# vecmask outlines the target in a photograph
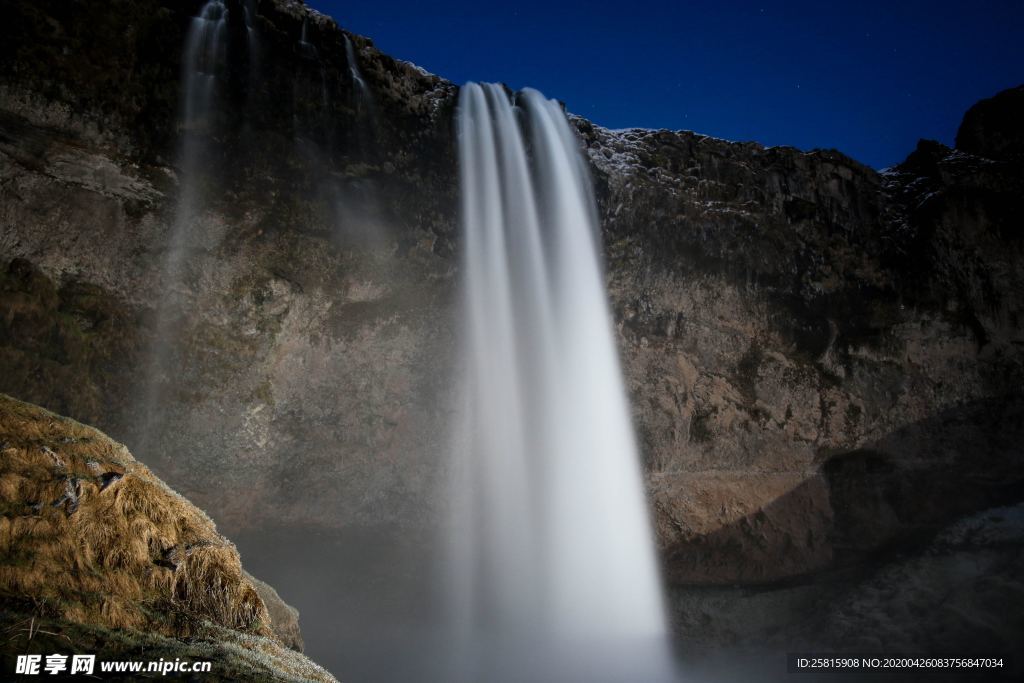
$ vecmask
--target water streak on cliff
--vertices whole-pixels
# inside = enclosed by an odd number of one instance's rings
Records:
[[[353,106],[362,123],[360,146],[364,154],[368,153],[372,154],[379,141],[377,137],[377,114],[375,97],[373,91],[365,79],[359,65],[358,53],[348,35],[344,35],[345,53],[352,85]]]
[[[161,289],[156,306],[155,332],[144,371],[139,421],[142,426],[139,447],[144,448],[158,421],[163,400],[163,388],[177,370],[173,360],[180,335],[188,291],[186,270],[189,254],[203,243],[199,224],[206,199],[204,191],[216,174],[217,163],[210,142],[217,132],[220,101],[220,85],[226,77],[229,55],[229,12],[223,0],[208,0],[193,19],[186,36],[182,60],[181,131],[177,163],[179,192],[161,267]],[[247,6],[242,6],[251,68],[255,41],[251,9]]]
[[[308,17],[304,17],[301,26],[299,44],[299,53],[305,58],[317,62],[318,66],[320,81],[320,102],[325,112],[328,105],[328,95],[326,71],[318,49],[310,40],[308,29],[309,22]]]

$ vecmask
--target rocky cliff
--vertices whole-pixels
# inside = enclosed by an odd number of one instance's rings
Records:
[[[96,430],[0,394],[0,505],[0,612],[7,637],[2,649],[5,673],[14,673],[14,654],[84,653],[97,655],[98,661],[160,660],[212,661],[211,680],[334,680],[329,674],[287,647],[301,647],[295,611],[283,603],[271,587],[242,572],[236,548],[216,531],[209,517],[168,488],[122,446]]]
[[[883,547],[903,536],[934,532],[942,524],[986,505],[1016,501],[1021,493],[1021,293],[1024,289],[1020,225],[1012,204],[1024,187],[1019,163],[986,159],[924,141],[902,165],[877,173],[833,152],[810,152],[728,143],[688,133],[637,131],[614,134],[580,124],[604,194],[610,277],[660,524],[672,575],[687,582],[766,581],[801,573]]]
[[[335,527],[392,523],[412,529],[436,516],[458,335],[454,323],[458,253],[453,118],[457,87],[390,57],[297,2],[254,2],[252,42],[241,40],[241,3],[227,2],[233,25],[217,118],[207,141],[215,160],[201,178],[204,200],[180,281],[163,271],[178,196],[181,48],[199,1],[59,2],[7,2],[0,46],[0,328],[0,389],[97,424],[131,445],[144,443],[155,470],[232,530],[266,523]],[[1018,89],[981,103],[966,116],[954,149],[923,140],[901,165],[878,173],[840,154],[728,142],[688,132],[606,129],[574,117],[594,178],[605,241],[607,275],[667,578],[685,602],[723,585],[778,586],[794,581],[814,584],[887,565],[895,548],[923,548],[957,519],[1022,500],[1022,312],[1024,285],[1021,225],[1015,202],[1024,192]],[[158,303],[167,289],[178,294],[171,368],[158,378],[164,400],[156,422],[141,419],[138,379],[154,340]],[[344,44],[347,38],[373,100],[360,100]]]

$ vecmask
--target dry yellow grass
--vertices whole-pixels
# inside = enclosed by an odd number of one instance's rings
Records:
[[[120,445],[94,429],[0,394],[0,595],[34,599],[57,618],[115,628],[141,629],[173,637],[187,636],[203,621],[238,631],[272,637],[266,606],[242,571],[236,548],[216,531],[214,524],[204,513],[170,489]]]

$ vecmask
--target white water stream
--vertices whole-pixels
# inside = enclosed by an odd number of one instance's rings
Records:
[[[460,677],[471,680],[527,680],[650,681],[671,679],[663,601],[638,459],[606,295],[591,186],[578,143],[558,103],[528,89],[511,97],[500,85],[470,83],[462,88],[457,114],[464,242],[466,374],[453,500],[451,603],[460,634],[457,659]]]

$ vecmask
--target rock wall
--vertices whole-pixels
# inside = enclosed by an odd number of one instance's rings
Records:
[[[205,202],[181,281],[168,281],[162,270],[179,189],[175,166],[181,45],[199,2],[8,2],[0,46],[0,265],[8,271],[0,284],[0,389],[93,421],[144,453],[158,472],[232,530],[264,523],[336,526],[395,522],[413,527],[436,517],[457,344],[454,320],[458,263],[452,84],[378,52],[366,38],[349,35],[374,103],[358,104],[340,28],[296,2],[256,2],[254,48],[234,39],[210,147],[218,160],[203,178]],[[1022,499],[1022,230],[1015,204],[1024,189],[1021,161],[1011,151],[1014,125],[1002,123],[1002,94],[966,118],[955,150],[924,140],[902,165],[878,173],[838,153],[727,142],[688,132],[633,130],[613,132],[574,117],[592,168],[605,242],[609,286],[667,577],[677,586],[779,582],[872,562],[897,544],[922,543],[957,517]],[[166,401],[157,422],[140,427],[138,376],[152,345],[158,301],[168,288],[182,299],[174,343],[176,372],[160,379]],[[300,44],[303,21],[312,49]]]
[[[6,7],[0,125],[2,228],[4,389],[95,422],[145,454],[155,469],[230,527],[243,528],[265,521],[332,524],[420,519],[443,440],[451,328],[453,157],[451,146],[452,85],[378,53],[366,39],[351,35],[363,75],[376,97],[371,117],[354,100],[342,31],[297,3],[259,3],[254,48],[229,38],[229,62],[239,65],[221,78],[218,113],[206,143],[214,160],[199,181],[204,197],[180,279],[168,277],[165,268],[180,187],[177,176],[180,52],[199,2],[97,3],[25,2]],[[160,302],[169,290],[177,296],[170,374],[157,377],[162,401],[153,424],[143,420],[149,352],[154,348]],[[228,2],[231,26],[241,14],[239,4]],[[313,50],[300,45],[304,22]]]
[[[910,536],[930,533],[959,515],[1020,498],[1021,390],[1022,234],[1014,203],[1024,184],[1019,163],[986,159],[924,141],[902,165],[877,173],[837,153],[730,143],[689,133],[634,131],[613,133],[579,122],[601,192],[611,285],[657,516],[671,579],[687,583],[769,582],[852,559]]]

